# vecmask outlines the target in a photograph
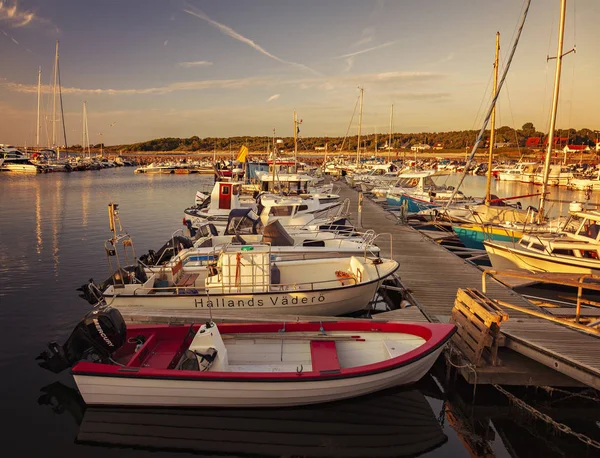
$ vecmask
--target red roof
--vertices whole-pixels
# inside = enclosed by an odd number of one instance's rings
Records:
[[[525,146],[528,147],[532,147],[539,146],[541,139],[538,137],[529,137],[526,142]]]
[[[567,145],[567,147],[569,150],[578,151],[584,151],[589,147],[586,145]]]

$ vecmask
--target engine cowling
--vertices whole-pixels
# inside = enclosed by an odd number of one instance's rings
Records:
[[[95,308],[87,314],[76,326],[64,345],[60,346],[55,342],[50,342],[47,350],[43,352],[36,358],[40,366],[53,372],[58,373],[70,367],[79,361],[86,360],[97,362],[109,363],[111,355],[123,346],[126,339],[126,323],[118,310],[110,307]]]

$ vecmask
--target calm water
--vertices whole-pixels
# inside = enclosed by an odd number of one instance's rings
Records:
[[[286,456],[320,455],[407,456],[415,455],[469,457],[475,449],[482,456],[525,456],[535,451],[549,457],[594,455],[574,440],[558,436],[507,409],[505,399],[480,386],[476,400],[486,408],[473,410],[468,400],[471,388],[447,390],[429,376],[413,390],[388,392],[358,400],[308,408],[249,411],[221,410],[84,409],[68,373],[56,375],[38,368],[34,359],[50,340],[57,340],[61,345],[90,306],[74,290],[92,277],[100,281],[109,275],[103,244],[109,237],[107,205],[111,200],[120,204],[120,219],[133,238],[138,255],[159,247],[181,224],[182,210],[193,202],[195,191],[210,185],[211,177],[134,175],[132,167],[100,171],[32,176],[0,176],[0,351],[0,385],[3,419],[0,435],[7,456],[85,457],[106,456],[171,456],[176,448],[203,454]],[[485,181],[477,177],[469,177],[464,193],[480,196]],[[532,190],[499,183],[498,195],[525,194]],[[579,414],[574,428],[597,430],[593,414],[583,424]],[[563,194],[566,201],[584,194]],[[445,407],[453,413],[439,416]],[[455,176],[443,180],[453,185]],[[369,453],[359,447],[369,445]]]

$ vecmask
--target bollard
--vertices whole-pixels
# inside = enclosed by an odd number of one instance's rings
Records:
[[[363,193],[361,192],[359,192],[358,197],[358,225],[361,229],[362,227],[362,218],[363,198]]]

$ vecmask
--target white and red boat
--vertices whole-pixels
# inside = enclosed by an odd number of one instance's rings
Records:
[[[93,405],[267,407],[314,404],[356,397],[388,388],[415,383],[428,372],[455,330],[455,325],[346,320],[332,322],[234,323],[181,326],[159,325],[127,327],[118,311],[109,307],[91,311],[75,329],[63,348],[52,342],[49,351],[40,355],[42,367],[58,372],[70,366],[78,388],[85,402]]]

